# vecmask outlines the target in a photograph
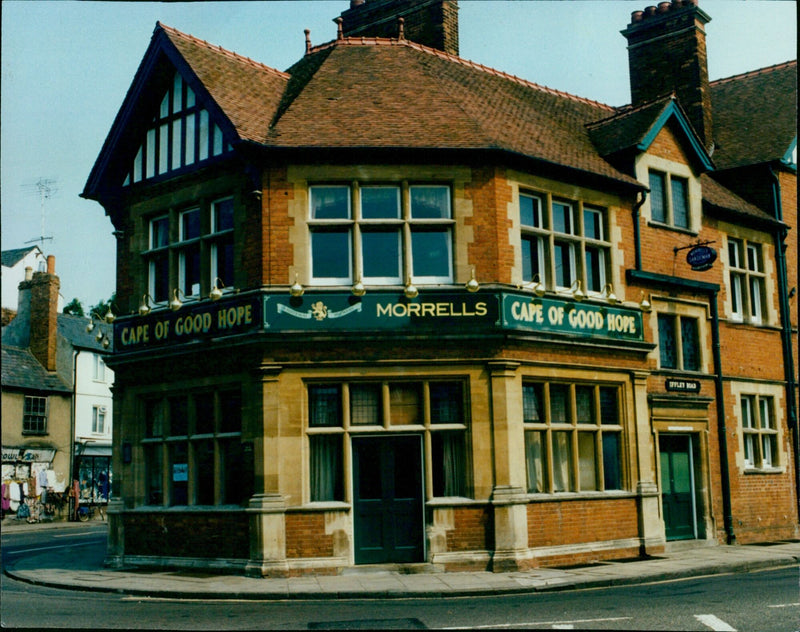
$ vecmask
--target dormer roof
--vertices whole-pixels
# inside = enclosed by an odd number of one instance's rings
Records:
[[[670,123],[679,131],[691,155],[687,156],[698,168],[699,172],[711,171],[714,167],[711,158],[674,95],[668,95],[659,99],[633,107],[622,108],[612,116],[606,119],[591,123],[587,127],[591,137],[600,155],[607,157],[616,154],[632,151],[639,153],[647,151],[661,130]]]

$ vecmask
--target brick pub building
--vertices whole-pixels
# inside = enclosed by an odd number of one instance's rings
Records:
[[[706,68],[705,13],[695,2],[666,2],[634,13],[622,33],[628,42],[632,104],[617,108],[537,85],[458,57],[458,6],[454,0],[355,0],[337,19],[337,39],[316,46],[282,72],[159,24],[82,194],[101,203],[118,234],[114,412],[114,484],[107,563],[237,568],[254,576],[333,572],[361,563],[428,564],[430,568],[507,570],[657,554],[677,542],[712,545],[797,539],[797,306],[793,284],[797,276],[796,219],[796,61],[710,82]]]

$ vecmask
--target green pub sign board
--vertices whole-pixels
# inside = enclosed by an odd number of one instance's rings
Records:
[[[567,301],[510,293],[502,295],[502,308],[503,324],[505,328],[529,331],[568,334],[584,337],[602,338],[631,341],[644,341],[642,316],[640,311],[615,306]]]
[[[426,293],[411,300],[398,293],[368,293],[362,297],[356,297],[350,294],[308,294],[300,297],[289,297],[284,294],[264,296],[264,327],[267,332],[300,331],[304,332],[406,330],[433,329],[440,331],[442,327],[451,327],[459,331],[477,328],[495,328],[499,323],[498,299],[495,294],[442,293]]]

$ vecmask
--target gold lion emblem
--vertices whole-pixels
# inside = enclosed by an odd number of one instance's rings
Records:
[[[311,305],[312,314],[317,321],[322,321],[327,317],[328,313],[328,309],[322,301],[319,301]]]

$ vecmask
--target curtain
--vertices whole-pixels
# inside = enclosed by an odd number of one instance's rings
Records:
[[[342,440],[340,435],[321,435],[310,437],[310,467],[311,489],[311,501],[325,501],[342,500]]]

